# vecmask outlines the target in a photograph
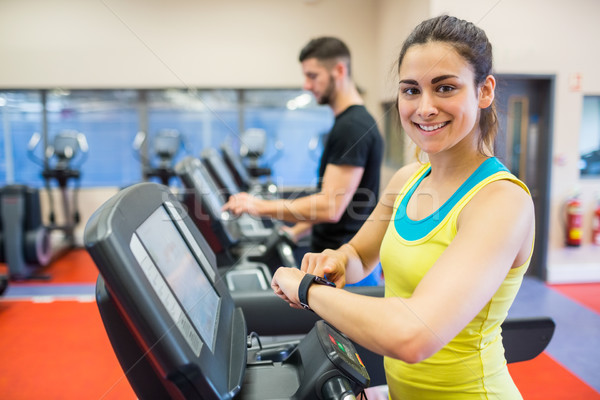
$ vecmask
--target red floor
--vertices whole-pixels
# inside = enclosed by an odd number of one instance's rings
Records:
[[[600,394],[578,378],[557,362],[545,352],[534,359],[518,363],[509,364],[509,371],[525,400],[595,400],[600,399]]]
[[[51,278],[46,281],[17,282],[12,284],[16,285],[31,284],[64,284],[95,283],[98,276],[98,271],[89,254],[83,249],[77,249],[67,253],[63,256],[53,262],[47,267],[36,271],[41,275],[47,275]]]
[[[81,303],[69,301],[57,301],[50,303],[35,303],[24,301],[0,301],[0,395],[2,399],[18,400],[45,399],[136,399],[134,394],[123,374],[106,335],[95,303]]]

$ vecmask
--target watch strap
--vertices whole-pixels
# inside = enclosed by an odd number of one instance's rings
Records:
[[[298,290],[298,295],[299,301],[303,308],[310,310],[307,299],[308,295],[308,290],[314,281],[315,276],[311,274],[305,274],[300,283]]]

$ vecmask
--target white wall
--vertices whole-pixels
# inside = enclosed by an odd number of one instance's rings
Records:
[[[403,41],[420,21],[429,17],[429,5],[427,1],[417,0],[379,0],[378,5],[377,22],[377,35],[378,57],[377,67],[378,85],[378,95],[380,102],[396,100],[398,86],[397,67],[397,60]],[[389,181],[396,170],[384,165],[382,169],[382,185]],[[407,145],[404,151],[405,159],[410,160],[414,153],[414,146]],[[395,112],[390,109],[383,109],[380,107],[382,121],[384,113]],[[383,124],[379,128],[384,129]]]
[[[355,70],[359,83],[369,89],[374,81],[371,73],[375,60],[375,10],[371,1],[351,0],[285,0],[228,0],[224,1],[204,0],[107,0],[99,1],[57,0],[1,0],[0,5],[0,48],[3,61],[0,65],[0,87],[85,87],[187,87],[297,87],[301,85],[301,75],[297,57],[301,48],[310,38],[321,35],[336,35],[345,40],[356,55]]]

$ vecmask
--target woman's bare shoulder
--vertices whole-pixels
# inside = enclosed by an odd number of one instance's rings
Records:
[[[399,189],[424,165],[418,162],[414,162],[406,165],[397,170],[394,174],[390,181],[390,184]]]

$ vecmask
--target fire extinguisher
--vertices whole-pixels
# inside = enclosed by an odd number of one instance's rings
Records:
[[[567,200],[566,209],[566,245],[576,247],[581,245],[582,233],[582,208],[578,193]]]
[[[596,207],[593,214],[592,231],[592,244],[600,246],[600,198],[599,196]]]

